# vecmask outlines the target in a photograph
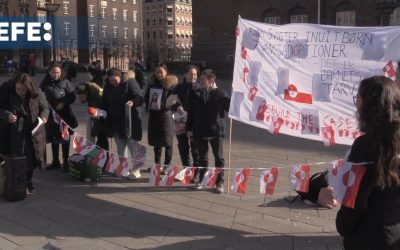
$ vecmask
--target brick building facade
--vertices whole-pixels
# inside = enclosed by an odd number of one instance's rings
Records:
[[[89,40],[89,50],[82,50],[78,62],[85,63],[99,60],[103,62],[105,68],[116,67],[123,69],[127,69],[129,65],[129,58],[133,58],[142,57],[143,52],[142,23],[142,0],[79,0],[77,4],[79,18],[84,18],[87,20],[81,20],[82,26],[79,31],[79,36],[85,36],[83,40]]]
[[[271,0],[193,0],[193,39],[192,60],[197,61],[205,61],[212,64],[219,64],[232,65],[234,58],[234,52],[235,40],[234,33],[237,23],[237,19],[239,15],[243,18],[261,22],[277,24],[284,24],[298,22],[318,23],[318,0],[311,0],[303,1],[293,0],[277,1]],[[399,12],[397,0],[365,0],[361,1],[351,0],[346,1],[340,0],[320,0],[321,4],[320,24],[355,26],[376,26],[394,24],[399,24]]]
[[[190,60],[190,53],[192,45],[192,0],[144,0],[143,16],[144,18],[143,26],[144,32],[144,39],[146,60],[151,62],[150,64],[161,61],[185,61]]]

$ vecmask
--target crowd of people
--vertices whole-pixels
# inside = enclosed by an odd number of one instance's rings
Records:
[[[166,64],[160,64],[156,67],[147,84],[140,85],[135,79],[135,71],[128,71],[124,76],[120,69],[113,68],[107,71],[105,80],[98,65],[94,64],[89,68],[93,76],[92,82],[79,83],[75,88],[63,73],[64,68],[60,64],[52,63],[49,67],[45,78],[38,89],[28,73],[21,73],[0,86],[0,155],[25,155],[29,164],[26,175],[28,192],[35,192],[32,182],[33,168],[46,168],[45,151],[46,143],[51,143],[52,161],[48,168],[68,170],[70,138],[62,137],[57,119],[61,118],[69,125],[69,135],[78,123],[70,105],[77,99],[88,105],[87,137],[105,150],[109,149],[108,138],[114,138],[119,156],[134,157],[136,141],[142,141],[142,118],[137,108],[144,105],[148,115],[148,144],[154,148],[154,164],[161,164],[162,148],[165,152],[163,170],[171,165],[174,137],[178,139],[178,148],[183,166],[198,166],[193,181],[195,189],[203,189],[202,179],[209,164],[208,155],[209,143],[214,156],[216,168],[224,168],[223,141],[226,132],[225,121],[231,99],[225,91],[217,87],[215,71],[209,69],[199,70],[195,65],[188,65],[184,73],[183,83],[179,83],[176,76],[169,74]],[[336,223],[338,232],[343,236],[345,249],[399,249],[400,245],[400,195],[400,88],[392,79],[382,76],[375,76],[361,81],[355,101],[358,123],[363,135],[355,140],[346,160],[353,163],[362,163],[366,169],[358,191],[354,209],[342,206],[338,212]],[[224,172],[220,170],[215,189],[215,193],[223,193]],[[134,178],[141,178],[141,169],[132,169],[130,175]],[[59,144],[62,148],[62,165],[59,159]],[[126,120],[127,114],[130,118],[128,130]],[[174,124],[179,123],[176,127],[174,136]],[[39,126],[42,122],[46,126]]]
[[[147,83],[143,81],[148,79],[142,75],[139,83],[136,79],[139,72],[143,73],[142,69],[124,72],[114,67],[105,72],[99,66],[101,62],[95,62],[87,68],[93,77],[91,81],[80,83],[74,87],[69,79],[65,65],[53,62],[48,67],[46,76],[37,88],[29,74],[22,72],[0,87],[0,126],[9,128],[20,120],[24,121],[23,131],[19,131],[24,139],[19,145],[25,152],[8,147],[0,147],[0,154],[26,155],[28,159],[27,187],[29,192],[35,191],[32,181],[32,172],[34,168],[61,169],[68,173],[71,136],[65,137],[60,129],[60,120],[64,120],[69,135],[73,135],[78,123],[71,106],[77,99],[88,106],[88,115],[86,125],[86,137],[104,150],[109,150],[109,138],[113,138],[117,148],[118,155],[135,158],[135,145],[142,140],[142,115],[137,108],[143,106],[148,114],[147,141],[154,150],[154,164],[161,164],[163,173],[171,165],[173,150],[173,142],[175,135],[178,141],[178,148],[183,166],[208,167],[208,144],[210,143],[215,159],[215,167],[224,168],[223,147],[223,139],[225,131],[225,120],[229,107],[230,99],[226,92],[216,86],[216,74],[209,69],[200,72],[197,66],[188,65],[184,73],[183,82],[179,83],[178,77],[169,73],[166,64],[161,63],[156,66]],[[206,188],[201,184],[206,168],[199,168],[193,180],[196,189]],[[15,136],[1,129],[0,140],[7,142],[1,145],[9,145]],[[223,171],[220,171],[215,191],[223,194]],[[46,166],[45,148],[47,142],[51,144],[51,163]],[[141,178],[141,169],[130,169],[129,178]],[[38,119],[46,125],[32,137],[30,133],[38,124]],[[183,125],[174,130],[175,116],[183,116]],[[58,156],[61,144],[62,162]],[[161,161],[163,147],[165,152],[164,161]]]

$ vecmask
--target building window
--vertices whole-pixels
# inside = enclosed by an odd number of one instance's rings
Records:
[[[124,26],[124,39],[128,39],[128,28],[125,28]]]
[[[153,39],[156,39],[157,37],[157,32],[155,31],[153,31]]]
[[[64,22],[64,26],[63,24],[64,28],[64,36],[69,36],[70,34],[70,22]]]
[[[148,30],[146,35],[148,40],[152,39],[151,38],[150,31],[149,32]]]
[[[163,6],[161,3],[159,6],[159,14],[163,14]]]
[[[308,17],[305,9],[303,8],[297,7],[292,10],[290,16],[290,22],[293,23],[307,23],[308,19]]]
[[[150,7],[148,6],[146,6],[145,9],[146,14],[149,14],[150,12]]]
[[[336,25],[341,26],[355,26],[355,11],[339,11],[341,12],[336,12]]]
[[[158,22],[159,26],[162,26],[163,24],[163,19],[161,16],[158,21],[160,22]]]
[[[89,28],[90,37],[95,37],[95,26],[96,25],[90,24],[90,30]]]
[[[137,22],[138,21],[137,18],[137,11],[133,11],[133,22]]]
[[[101,7],[101,16],[104,20],[106,17],[106,7]]]
[[[114,25],[113,30],[113,38],[118,38],[118,27],[115,27]]]
[[[356,14],[355,10],[355,6],[349,3],[342,3],[336,7],[336,25],[343,26],[355,26],[355,18]]]
[[[128,18],[127,11],[125,8],[123,11],[123,21],[128,21]]]
[[[155,26],[157,25],[157,20],[154,18],[152,21],[152,25]]]
[[[89,11],[88,9],[89,14],[88,12],[89,16],[90,17],[94,17],[95,10],[95,6],[93,5],[89,5]]]
[[[113,20],[117,20],[117,8],[113,8],[112,11],[113,16]]]
[[[138,33],[138,28],[134,28],[133,31],[133,38],[136,39],[137,39]]]
[[[107,32],[107,26],[102,26],[102,37],[105,38],[106,38]]]
[[[172,17],[168,17],[167,21],[167,25],[170,26],[172,26],[173,25],[173,21]]]
[[[263,18],[265,23],[274,24],[279,25],[280,23],[280,17],[279,13],[275,10],[270,10],[266,11]]]
[[[69,15],[70,10],[69,5],[69,1],[63,1],[63,14],[65,15]]]
[[[148,26],[149,28],[150,24],[150,19],[146,19],[146,26]]]
[[[159,32],[159,38],[162,39],[163,39],[163,31],[161,29]]]
[[[168,13],[172,13],[173,6],[172,5],[168,5],[166,9],[167,14]]]

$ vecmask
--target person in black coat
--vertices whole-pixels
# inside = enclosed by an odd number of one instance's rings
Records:
[[[76,99],[73,86],[67,79],[62,78],[62,68],[58,63],[54,63],[49,66],[49,71],[40,86],[45,95],[50,106],[61,118],[66,123],[73,129],[77,127],[78,123],[76,118],[72,111],[71,105]],[[63,167],[64,171],[68,171],[68,163],[70,143],[70,139],[66,140],[62,139],[60,130],[60,126],[53,116],[53,112],[50,112],[48,124],[46,124],[47,142],[51,143],[52,151],[52,165],[47,169],[55,169],[60,168],[59,153],[59,144],[62,144]],[[72,135],[73,131],[70,129],[68,134]]]
[[[344,249],[349,250],[367,250],[400,249],[400,139],[400,87],[389,78],[382,76],[375,76],[361,81],[355,102],[359,127],[364,134],[355,140],[348,156],[347,161],[354,163],[361,163],[366,169],[356,197],[354,209],[346,207],[342,205],[337,214],[336,223],[337,230],[344,238]]]
[[[187,65],[183,82],[175,87],[173,91],[173,94],[177,95],[177,102],[171,109],[179,114],[186,112],[187,113],[189,109],[190,98],[195,87],[197,79],[199,73],[199,69],[194,65]],[[188,137],[186,129],[185,131],[181,133],[176,135],[178,142],[178,148],[181,160],[183,166],[190,166],[193,164],[193,166],[199,166],[198,157],[198,152],[196,144],[193,137]],[[193,162],[192,162],[190,158],[190,151],[192,155]]]
[[[14,155],[18,156],[25,155],[27,158],[27,188],[30,193],[35,191],[32,181],[32,174],[35,167],[43,168],[45,164],[46,131],[43,124],[47,122],[49,111],[47,102],[43,92],[36,87],[29,75],[24,73],[17,76],[13,79],[3,84],[0,88],[0,154],[5,155]]]
[[[146,109],[149,115],[148,118],[148,144],[154,147],[155,160],[155,164],[160,164],[161,160],[162,148],[163,146],[165,149],[164,170],[171,163],[173,151],[172,116],[170,109],[166,104],[166,99],[172,94],[172,90],[178,82],[176,76],[169,75],[167,78],[167,70],[166,65],[162,64],[155,69],[155,74],[151,76],[150,81],[145,93],[145,97]]]
[[[199,166],[208,168],[208,143],[210,143],[215,159],[215,167],[223,168],[225,163],[223,155],[223,139],[226,133],[225,122],[226,115],[229,110],[230,98],[224,90],[215,87],[216,74],[212,70],[208,69],[202,72],[199,82],[200,88],[195,90],[190,99],[190,106],[186,125],[187,127],[188,135],[193,137],[195,139],[199,155]],[[219,175],[216,182],[216,193],[224,193],[223,182],[223,170]],[[202,167],[195,178],[200,183],[207,169]],[[204,188],[203,186],[198,186],[199,189]]]
[[[136,108],[141,106],[143,103],[143,98],[140,94],[140,87],[134,78],[131,78],[123,82],[122,73],[119,69],[113,68],[107,72],[107,79],[104,86],[102,102],[103,110],[105,110],[107,114],[105,122],[108,137],[114,137],[117,147],[118,154],[122,156],[129,157],[125,154],[127,146],[133,159],[134,155],[136,142],[142,140],[142,129],[140,117]],[[125,109],[130,107],[131,113],[131,129],[130,133],[127,133],[126,128],[126,124]],[[141,178],[140,169],[133,169],[132,173],[135,178]]]

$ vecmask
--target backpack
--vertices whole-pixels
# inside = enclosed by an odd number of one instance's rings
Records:
[[[319,172],[312,175],[309,180],[309,188],[307,192],[303,192],[295,191],[299,194],[297,196],[293,198],[290,202],[292,203],[298,199],[299,198],[304,201],[305,200],[311,201],[313,203],[317,204],[318,198],[319,193],[322,188],[324,188],[328,187],[328,179],[327,181],[328,175],[328,171],[323,171],[325,172]]]

